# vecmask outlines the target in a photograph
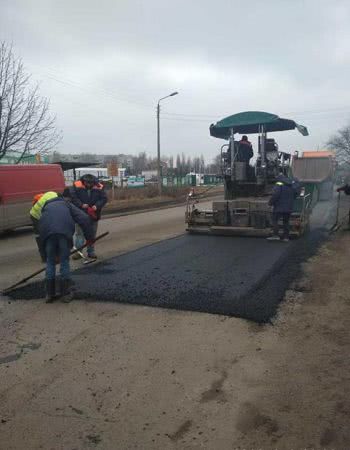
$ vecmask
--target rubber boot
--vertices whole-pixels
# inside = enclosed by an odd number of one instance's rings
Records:
[[[55,297],[55,279],[51,280],[46,280],[46,303],[51,303],[54,301]]]
[[[72,302],[72,288],[71,290],[72,283],[70,279],[62,279],[61,277],[59,287],[59,293],[61,301],[65,302],[63,303],[69,303],[71,300]]]

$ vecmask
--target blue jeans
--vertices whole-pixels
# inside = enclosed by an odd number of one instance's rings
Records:
[[[76,225],[75,234],[75,246],[76,248],[80,248],[84,245],[85,241],[85,239],[83,231],[79,225]],[[97,233],[97,229],[98,223],[97,221],[91,220],[91,225],[93,233],[93,237],[95,238]],[[87,249],[87,253],[89,256],[94,254],[94,246],[88,246]]]
[[[59,257],[60,261],[60,274],[62,279],[70,279],[70,267],[69,263],[70,249],[70,244],[68,239],[63,235],[56,234],[48,237],[45,242],[46,262],[46,279],[51,280],[55,279],[56,273],[56,257]]]

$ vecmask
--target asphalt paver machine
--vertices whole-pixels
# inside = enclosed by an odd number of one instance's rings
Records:
[[[285,119],[271,113],[255,111],[247,111],[230,116],[210,126],[210,135],[227,141],[221,148],[221,169],[224,185],[224,199],[213,203],[212,210],[202,210],[198,208],[198,198],[193,191],[188,197],[186,212],[187,231],[194,233],[205,233],[250,236],[269,236],[271,229],[271,207],[267,204],[273,188],[280,173],[290,176],[291,160],[291,155],[279,150],[277,142],[273,138],[267,137],[267,133],[281,131],[297,129],[302,135],[307,136],[308,132],[307,128],[289,119]],[[300,197],[296,198],[290,223],[291,227],[291,234],[298,236],[302,234],[308,226],[311,209],[311,200],[308,195],[304,195],[302,190]],[[258,134],[258,153],[253,166],[242,158],[240,144],[234,139],[237,133],[243,135]]]

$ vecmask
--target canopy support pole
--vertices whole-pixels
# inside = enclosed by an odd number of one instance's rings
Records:
[[[229,141],[231,156],[231,180],[234,182],[236,178],[235,163],[236,156],[235,151],[235,147],[234,132],[232,127],[230,130],[230,136]]]
[[[264,125],[259,125],[260,141],[260,146],[261,162],[263,167],[267,166],[266,165],[266,155],[265,146],[266,134]]]

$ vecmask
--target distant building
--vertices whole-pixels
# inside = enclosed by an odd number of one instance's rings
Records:
[[[108,163],[113,161],[117,162],[120,167],[125,167],[129,169],[133,169],[133,156],[126,154],[102,154],[88,153],[82,152],[81,154],[61,153],[55,153],[50,154],[53,161],[80,161],[84,162],[93,163],[97,166],[106,167]]]
[[[44,163],[48,163],[50,159],[46,156],[41,156],[43,155],[38,156],[34,154],[29,154],[31,155],[27,155],[18,163],[21,164],[29,164]],[[13,152],[7,152],[5,156],[4,157],[0,159],[0,164],[4,165],[7,164],[17,164],[18,159],[20,158],[20,154]]]
[[[157,170],[143,170],[141,173],[142,177],[144,177],[145,181],[150,181],[157,178]]]

